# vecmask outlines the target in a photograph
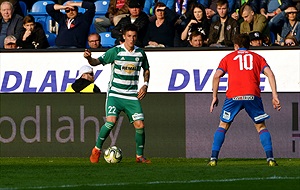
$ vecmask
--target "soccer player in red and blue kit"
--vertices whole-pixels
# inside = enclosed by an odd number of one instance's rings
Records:
[[[276,83],[275,76],[263,57],[255,53],[248,50],[250,42],[248,34],[237,34],[234,39],[234,52],[230,53],[223,58],[220,63],[213,78],[213,97],[210,108],[210,112],[213,112],[214,106],[218,106],[218,90],[220,79],[223,75],[228,74],[228,88],[226,94],[226,98],[220,116],[220,124],[214,135],[214,139],[212,147],[212,152],[210,160],[208,164],[210,166],[216,166],[220,150],[225,138],[225,135],[236,115],[244,108],[253,121],[260,138],[260,140],[266,154],[268,166],[278,166],[273,156],[273,153],[271,136],[266,127],[264,120],[269,118],[270,116],[264,112],[262,101],[260,97],[260,74],[262,73],[268,77],[269,82],[272,92],[272,101],[273,107],[279,111],[281,107],[276,88]]]

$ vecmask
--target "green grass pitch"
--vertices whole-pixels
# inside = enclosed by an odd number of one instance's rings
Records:
[[[296,190],[300,189],[300,159],[277,159],[279,167],[269,167],[266,163],[265,159],[220,159],[217,167],[210,167],[206,165],[207,159],[166,158],[151,158],[152,164],[137,164],[133,158],[124,158],[119,164],[107,164],[102,157],[98,164],[91,164],[88,158],[8,158],[2,157],[0,160],[0,190],[9,189],[19,190],[20,189],[122,189],[156,189],[154,190],[167,189],[217,189],[221,190],[228,189],[233,190],[237,189],[248,190],[260,189],[281,190]]]

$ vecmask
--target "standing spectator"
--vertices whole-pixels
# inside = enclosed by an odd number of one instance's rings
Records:
[[[5,37],[4,42],[4,49],[19,49],[16,42],[17,40],[13,35],[9,35]]]
[[[116,45],[120,44],[119,43],[119,42],[123,42],[124,40],[122,36],[122,31],[126,25],[131,24],[132,24],[136,25],[138,29],[138,33],[137,37],[136,44],[139,47],[143,47],[143,39],[146,34],[149,21],[148,15],[141,10],[141,5],[138,0],[130,0],[129,6],[129,10],[130,14],[127,16],[121,19],[116,26],[112,29],[111,34],[112,32],[112,37],[117,39],[116,41]]]
[[[56,46],[51,48],[85,48],[91,24],[92,24],[95,13],[95,7],[94,3],[88,2],[87,1],[77,2],[68,1],[65,5],[53,4],[47,4],[46,9],[47,13],[59,24],[58,34],[56,38]],[[78,6],[86,9],[85,14],[78,13]],[[66,14],[62,13],[61,10],[65,10]]]
[[[101,48],[102,47],[101,42],[101,38],[99,34],[97,33],[91,33],[88,37],[88,43],[89,47],[93,49],[97,48]]]
[[[273,23],[273,25],[277,28],[281,28],[281,31],[279,43],[282,44],[284,40],[284,38],[288,36],[289,35],[293,36],[296,38],[297,42],[300,42],[300,23],[297,19],[297,15],[298,11],[296,7],[294,6],[289,6],[289,7],[280,13],[272,19]]]
[[[257,31],[253,31],[255,32],[251,32],[249,33],[250,41],[250,46],[265,46],[263,42],[264,38],[263,40],[263,35],[259,32]]]
[[[189,47],[193,47],[197,48],[205,46],[204,45],[203,34],[200,32],[196,30],[192,32],[191,32],[188,38],[189,40],[188,48]]]
[[[191,33],[192,32],[197,30],[198,31],[201,33],[204,41],[208,38],[209,30],[209,23],[205,15],[205,10],[204,6],[200,4],[196,4],[192,9],[193,16],[192,17],[181,34],[181,40],[186,41],[184,40],[188,40],[189,41],[188,37]]]
[[[97,33],[105,32],[112,26],[116,26],[121,19],[129,14],[129,10],[128,3],[129,5],[129,0],[110,0],[108,10],[105,16],[103,17],[96,18],[94,22],[94,25]]]
[[[22,23],[23,17],[19,15],[14,13],[14,9],[12,3],[8,2],[9,1],[6,1],[2,2],[0,7],[1,15],[2,16],[0,22],[0,48],[3,48],[4,46],[4,38],[9,35],[12,35],[16,37],[17,39],[20,38],[21,34],[21,29],[23,28]]]
[[[272,92],[272,101],[273,107],[279,111],[281,107],[276,88],[276,83],[275,76],[263,57],[253,52],[247,50],[250,43],[248,34],[238,34],[234,40],[234,47],[235,51],[225,56],[221,61],[213,77],[213,95],[210,108],[210,112],[213,112],[214,107],[218,105],[218,90],[220,79],[226,72],[228,75],[228,88],[226,94],[226,98],[220,116],[220,121],[219,126],[214,135],[214,139],[212,147],[212,152],[210,160],[208,164],[210,166],[216,166],[220,150],[225,139],[225,135],[237,114],[244,108],[252,120],[259,135],[260,140],[266,154],[268,166],[277,166],[275,159],[274,161],[271,136],[265,125],[265,120],[271,117],[265,113],[260,95],[260,74],[262,73],[266,75],[270,84]]]
[[[13,5],[14,13],[19,15],[23,17],[24,15],[22,11],[21,7],[19,3],[19,0],[0,0],[0,4],[1,4],[6,1],[11,3]],[[0,16],[1,18],[1,14]]]
[[[167,7],[171,10],[175,12],[175,1],[177,0],[145,0],[143,11],[149,16],[154,16],[155,14],[155,7],[158,2],[164,3],[166,7]]]
[[[212,23],[210,27],[209,40],[208,42],[209,46],[218,47],[233,47],[233,39],[235,35],[235,34],[239,33],[239,26],[237,21],[228,15],[228,1],[226,0],[218,0],[217,3],[217,10],[219,17],[219,18],[216,22]]]
[[[178,16],[175,12],[170,10],[164,3],[160,2],[158,2],[155,6],[154,11],[155,9],[155,15],[156,17],[154,21],[150,22],[147,31],[146,35],[144,39],[144,43],[145,47],[173,47],[174,45],[175,29],[175,23],[178,17]]]
[[[85,49],[84,56],[88,61],[90,65],[95,66],[100,64],[105,65],[112,64],[111,80],[109,83],[109,89],[107,90],[106,109],[106,122],[101,128],[95,147],[92,149],[92,153],[89,160],[93,163],[98,163],[104,141],[105,141],[113,128],[121,112],[125,112],[136,131],[135,135],[136,145],[136,163],[143,163],[147,164],[152,162],[144,157],[145,132],[144,129],[144,116],[140,102],[145,97],[147,92],[150,75],[149,65],[147,57],[145,53],[142,49],[135,46],[135,41],[137,38],[137,29],[135,25],[129,24],[123,30],[124,43],[108,50],[101,56],[96,59],[91,57],[91,52]],[[142,72],[143,69],[144,84],[138,91],[139,76]]]
[[[21,35],[21,38],[17,40],[18,47],[19,46],[23,48],[21,49],[42,49],[50,47],[46,36],[42,26],[40,23],[36,23],[34,18],[32,15],[28,15],[24,17],[23,22],[23,27]]]
[[[240,28],[240,33],[246,33],[248,34],[253,31],[258,31],[262,33],[265,36],[269,38],[270,34],[269,28],[268,26],[268,22],[265,16],[255,13],[251,7],[252,6],[250,6],[246,4],[241,9],[241,16],[243,17],[244,21],[241,23]]]
[[[75,81],[75,82],[68,86],[65,92],[69,92],[84,93],[99,93],[101,92],[99,88],[95,83],[94,85],[94,75],[93,68],[87,65],[85,65],[80,68],[79,73]]]

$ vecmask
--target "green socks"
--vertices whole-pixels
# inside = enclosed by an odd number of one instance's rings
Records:
[[[98,136],[97,142],[96,143],[96,147],[99,147],[97,148],[102,149],[103,144],[105,140],[108,136],[110,133],[110,132],[114,126],[114,123],[112,122],[107,122],[101,127],[100,132]]]
[[[135,129],[136,131],[135,135],[136,145],[136,154],[140,156],[144,155],[143,154],[144,147],[145,141],[145,135],[144,128],[139,128],[141,129]]]

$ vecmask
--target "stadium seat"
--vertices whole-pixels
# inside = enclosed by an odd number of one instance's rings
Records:
[[[55,44],[56,34],[47,32],[46,35],[48,42],[50,46],[54,46]]]
[[[37,15],[48,15],[46,11],[46,5],[49,4],[55,4],[55,2],[53,1],[49,1],[45,0],[47,1],[38,1],[34,3],[31,10],[29,14],[34,15],[32,16]]]
[[[19,1],[20,6],[22,11],[25,17],[28,13],[27,6],[25,2],[21,1]]]
[[[115,41],[116,39],[112,37],[111,36],[111,32],[103,32],[99,33],[99,34],[101,38],[101,44],[103,48],[109,48],[114,46],[115,45]]]
[[[106,13],[108,9],[110,1],[108,0],[98,0],[94,2],[94,3],[96,7],[95,15],[100,16],[104,16]]]

